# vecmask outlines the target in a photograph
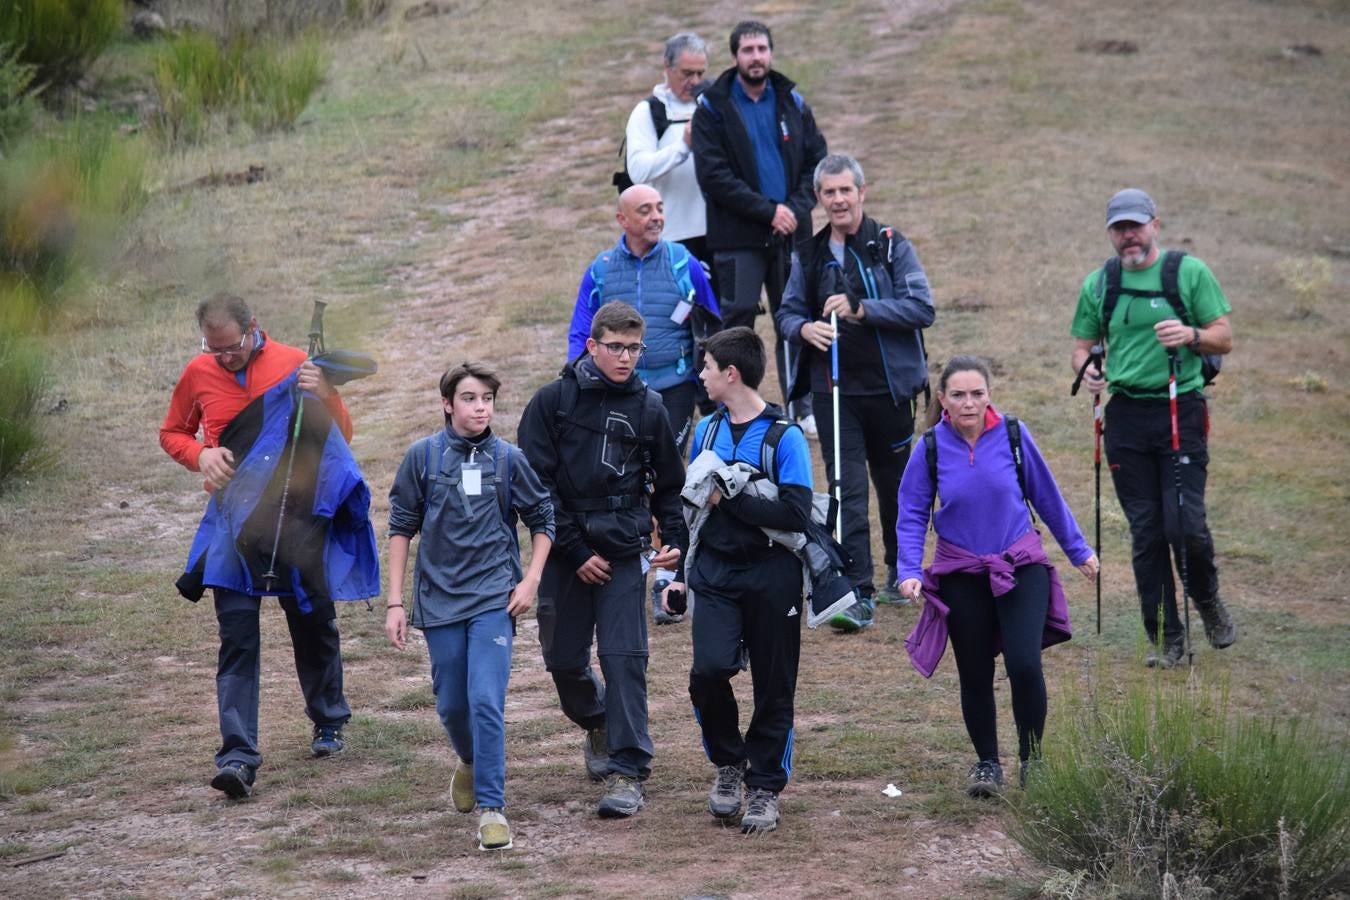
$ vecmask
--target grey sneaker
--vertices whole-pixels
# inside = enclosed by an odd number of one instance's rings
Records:
[[[871,627],[874,621],[874,605],[871,597],[862,597],[852,606],[830,619],[829,623],[831,627],[842,633],[853,633]]]
[[[744,787],[743,780],[746,769],[746,763],[736,765],[718,766],[714,782],[710,791],[707,806],[712,816],[720,820],[732,819],[741,812],[744,796]]]
[[[969,796],[977,798],[986,798],[995,796],[1001,793],[1005,783],[1002,769],[1000,763],[996,760],[980,760],[969,770],[966,791]]]
[[[645,792],[640,781],[618,773],[610,773],[606,779],[606,791],[597,804],[597,814],[603,818],[625,818],[635,813],[645,805]]]
[[[656,602],[655,610],[653,616],[654,625],[666,625],[679,623],[683,620],[683,616],[670,614],[660,607],[659,597]]]
[[[741,821],[741,830],[743,834],[754,834],[771,832],[778,827],[779,821],[778,794],[764,789],[750,788],[745,813]]]
[[[1185,656],[1185,650],[1184,641],[1173,644],[1166,644],[1160,652],[1156,645],[1151,645],[1145,657],[1145,665],[1150,668],[1157,667],[1168,669],[1175,667]]]
[[[227,763],[219,768],[210,783],[211,787],[224,793],[230,798],[236,800],[241,800],[250,796],[252,791],[255,778],[255,773],[253,767],[240,763]]]
[[[583,750],[585,766],[589,779],[594,782],[604,781],[609,771],[609,758],[607,744],[606,726],[602,725],[588,730],[583,743]]]
[[[1236,642],[1238,635],[1238,629],[1221,598],[1216,594],[1211,600],[1203,603],[1197,599],[1196,604],[1202,618],[1206,636],[1211,646],[1216,649],[1224,649]]]

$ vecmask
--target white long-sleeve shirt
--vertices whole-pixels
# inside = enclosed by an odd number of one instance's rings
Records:
[[[664,205],[666,223],[662,237],[675,241],[706,234],[706,210],[704,198],[697,182],[691,147],[683,141],[685,124],[693,115],[697,103],[679,101],[664,82],[654,88],[652,93],[665,104],[670,124],[663,136],[656,136],[649,106],[645,99],[637,104],[630,116],[626,129],[626,164],[629,175],[635,184],[649,184],[661,194]]]

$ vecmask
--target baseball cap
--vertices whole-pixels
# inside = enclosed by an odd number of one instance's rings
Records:
[[[1156,216],[1156,205],[1150,196],[1140,189],[1128,188],[1117,192],[1108,202],[1106,216],[1108,227],[1120,221],[1127,221],[1139,223],[1151,222]]]

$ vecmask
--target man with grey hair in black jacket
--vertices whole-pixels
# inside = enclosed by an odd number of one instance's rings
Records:
[[[850,633],[872,625],[875,600],[900,602],[896,586],[897,492],[913,440],[917,395],[929,386],[922,330],[934,322],[935,310],[928,280],[911,244],[899,231],[864,215],[865,176],[857,160],[845,154],[830,154],[816,166],[813,181],[816,194],[828,214],[829,224],[799,247],[775,323],[787,340],[804,348],[790,381],[790,397],[813,393],[822,412],[832,404],[832,344],[837,340],[840,434],[835,436],[832,416],[821,414],[820,425],[821,451],[831,484],[838,483],[842,494],[843,533],[836,536],[853,559],[849,574],[860,597],[857,604],[830,620],[831,627]],[[880,592],[875,590],[868,509],[869,473],[876,490],[887,572]],[[834,471],[834,441],[839,440],[840,470]],[[833,314],[838,324],[837,334],[830,321]]]

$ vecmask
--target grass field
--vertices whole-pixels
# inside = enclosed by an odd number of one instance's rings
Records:
[[[198,341],[190,311],[206,291],[227,286],[248,298],[273,336],[300,344],[313,299],[330,301],[328,343],[374,351],[382,373],[345,391],[382,532],[392,474],[409,441],[439,426],[436,378],[453,361],[485,356],[506,371],[497,429],[511,435],[524,402],[561,364],[566,323],[583,265],[615,236],[610,179],[626,114],[659,78],[659,41],[688,27],[710,39],[714,71],[728,64],[724,36],[747,13],[774,26],[777,67],[798,80],[832,148],[858,155],[869,173],[868,211],[911,237],[934,285],[939,315],[927,342],[935,364],[957,352],[980,352],[996,362],[995,401],[1028,422],[1086,530],[1093,518],[1090,404],[1068,396],[1069,321],[1080,280],[1110,252],[1101,225],[1106,197],[1131,184],[1159,200],[1165,244],[1190,250],[1212,266],[1233,305],[1236,349],[1213,391],[1209,512],[1225,595],[1244,633],[1229,651],[1198,650],[1194,672],[1144,670],[1125,523],[1108,485],[1103,505],[1104,626],[1094,634],[1091,589],[1069,576],[1076,640],[1047,652],[1052,741],[1070,696],[1153,678],[1227,688],[1233,708],[1350,726],[1347,567],[1350,310],[1350,6],[1343,0],[1279,4],[1242,0],[1104,8],[1087,0],[1029,0],[712,4],[684,19],[661,3],[564,0],[544,10],[492,3],[444,3],[447,14],[408,22],[400,2],[372,25],[330,38],[328,80],[291,133],[220,135],[162,158],[152,198],[107,277],[99,278],[49,344],[56,363],[48,430],[60,460],[0,495],[0,894],[18,897],[203,895],[797,897],[1034,895],[1049,876],[1007,837],[1006,810],[959,793],[970,755],[949,658],[930,682],[910,670],[902,645],[917,611],[883,608],[876,628],[850,639],[813,631],[804,636],[793,782],[783,796],[783,828],[753,842],[713,825],[702,808],[710,773],[687,702],[688,625],[654,632],[649,676],[655,763],[648,809],[628,823],[596,820],[576,732],[560,714],[531,619],[521,626],[508,701],[508,797],[517,850],[491,858],[475,850],[472,821],[448,805],[451,755],[435,721],[424,647],[388,648],[380,614],[355,603],[340,610],[352,720],[343,757],[314,763],[280,615],[265,615],[261,746],[266,759],[254,800],[230,805],[206,786],[217,739],[214,704],[215,625],[210,609],[182,602],[172,588],[203,505],[200,482],[159,451],[156,431],[174,381]],[[135,46],[107,60],[104,83],[134,89]],[[256,185],[184,187],[253,164],[268,173]],[[1003,752],[1015,745],[1004,680],[999,682]],[[1109,41],[1133,41],[1133,54],[1100,53]]]

